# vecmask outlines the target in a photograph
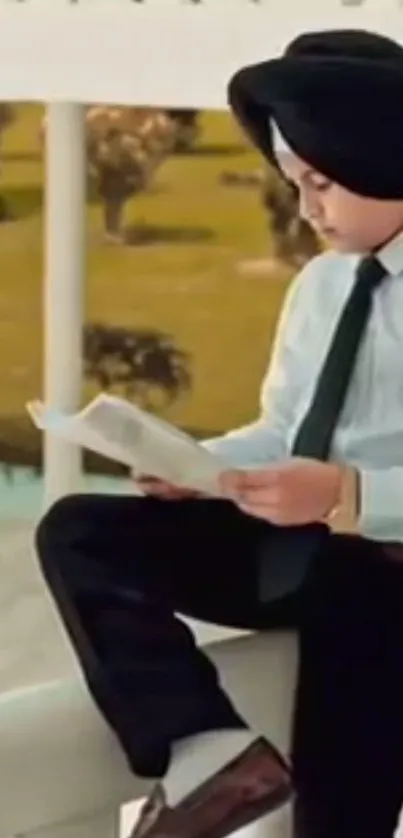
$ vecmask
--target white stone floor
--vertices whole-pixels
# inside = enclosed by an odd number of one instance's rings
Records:
[[[0,693],[66,674],[75,666],[73,657],[59,625],[36,566],[31,543],[31,527],[26,523],[0,521]],[[204,641],[234,633],[199,624],[195,627]],[[122,836],[127,835],[129,824],[133,823],[136,807],[129,805],[122,810]],[[395,838],[403,838],[403,825]]]

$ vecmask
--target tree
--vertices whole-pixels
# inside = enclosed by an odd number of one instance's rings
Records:
[[[99,388],[105,391],[113,389],[122,390],[126,397],[135,401],[148,410],[159,411],[172,403],[181,395],[190,390],[191,378],[188,354],[176,347],[172,337],[155,329],[131,329],[99,323],[88,323],[84,331],[84,370],[86,378],[96,382]]]
[[[104,205],[105,230],[109,240],[118,242],[122,241],[123,210],[128,198],[147,189],[156,170],[173,150],[175,145],[176,125],[162,110],[145,108],[123,107],[105,107],[90,107],[86,114],[86,128],[89,175]]]
[[[299,269],[309,260],[320,252],[321,248],[318,238],[311,226],[299,215],[298,195],[297,190],[283,180],[275,171],[271,169],[264,181],[262,191],[262,198],[264,206],[269,215],[270,226],[273,237],[275,259],[279,262],[289,264],[293,267]]]
[[[0,102],[0,158],[1,156],[1,146],[3,139],[4,132],[6,131],[15,120],[16,112],[14,106],[8,102]],[[3,195],[0,195],[0,223],[2,222],[9,221],[12,216],[10,213],[6,200]],[[2,167],[2,160],[0,166]]]
[[[7,102],[0,102],[0,134],[3,134],[4,130],[10,126],[15,120],[15,108],[11,103]]]
[[[194,146],[200,134],[199,117],[199,111],[194,109],[171,109],[166,111],[169,118],[174,121],[176,128],[174,151],[178,153],[182,153],[190,151]]]

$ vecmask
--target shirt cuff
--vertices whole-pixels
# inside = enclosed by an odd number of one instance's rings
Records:
[[[360,506],[358,524],[360,534],[368,538],[379,541],[403,542],[403,468],[395,468],[376,470],[360,470]]]

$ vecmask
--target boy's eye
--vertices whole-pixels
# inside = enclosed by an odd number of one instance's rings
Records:
[[[319,192],[322,192],[326,190],[330,187],[330,182],[328,179],[321,177],[315,177],[315,176],[311,178],[311,184],[314,189]]]

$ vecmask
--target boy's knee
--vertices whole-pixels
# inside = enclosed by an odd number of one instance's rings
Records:
[[[61,549],[69,543],[77,530],[77,524],[80,524],[87,512],[87,499],[85,495],[69,495],[58,500],[49,508],[40,521],[35,531],[35,545],[39,560],[42,566],[46,566],[48,561],[56,561]]]

